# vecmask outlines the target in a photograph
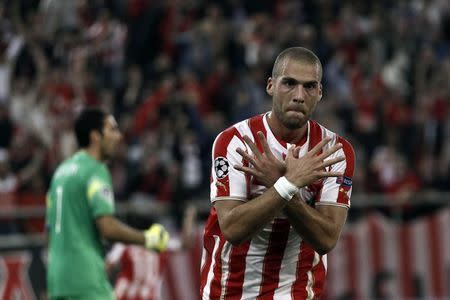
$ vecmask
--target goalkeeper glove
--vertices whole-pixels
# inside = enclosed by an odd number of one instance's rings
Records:
[[[150,228],[144,231],[145,241],[145,247],[152,250],[159,252],[160,252],[164,251],[167,247],[168,242],[169,238],[169,234],[165,228],[160,224],[153,224]]]

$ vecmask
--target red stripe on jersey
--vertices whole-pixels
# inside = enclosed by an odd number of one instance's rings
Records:
[[[257,134],[260,130],[267,139],[267,133],[263,120],[264,115],[258,115],[253,117],[248,120],[248,124],[253,136],[255,142],[259,151],[263,154],[263,149],[262,144]]]
[[[311,246],[310,246],[304,241],[301,242],[299,257],[298,255],[297,273],[296,271],[297,277],[292,287],[291,292],[292,297],[294,300],[299,299],[306,299],[308,295],[306,288],[308,283],[308,279],[307,272],[311,270],[313,264],[314,256],[314,251]]]
[[[272,231],[270,235],[269,242],[266,254],[264,258],[263,267],[263,275],[260,287],[260,295],[257,299],[261,300],[266,299],[273,299],[274,293],[279,283],[279,274],[285,248],[288,240],[290,228],[290,223],[286,220],[276,219],[272,227]]]
[[[176,277],[172,268],[172,265],[167,260],[166,267],[166,268],[164,276],[166,280],[165,281],[167,285],[167,289],[169,296],[172,299],[177,299],[177,287],[178,289],[176,282],[177,282]]]
[[[214,235],[221,235],[221,232],[219,226],[216,212],[214,207],[211,207],[210,214],[205,225],[205,230],[204,228],[205,233],[203,239],[203,251],[206,252],[204,265],[202,266],[200,279],[201,281],[200,291],[200,295],[204,295],[203,294],[204,289],[207,282],[208,273],[211,267],[212,261],[212,255],[214,248],[215,244]]]
[[[310,120],[310,130],[309,137],[310,139],[308,147],[308,151],[309,151],[313,148],[323,139],[322,134],[322,130],[320,125],[314,121]],[[322,151],[318,152],[321,153]]]
[[[354,174],[355,154],[353,148],[350,143],[346,140],[339,136],[338,136],[336,141],[343,145],[342,149],[345,155],[346,167],[344,171],[344,177],[352,179]],[[350,201],[349,197],[347,193],[350,190],[351,186],[345,185],[343,180],[343,182],[339,188],[337,203],[345,204],[346,205],[350,205]]]
[[[123,266],[122,270],[119,275],[121,277],[123,276],[131,281],[134,279],[135,267],[134,262],[130,254],[130,248],[125,248],[124,252],[122,255],[121,263],[124,267]]]
[[[214,145],[213,154],[213,161],[218,157],[222,157],[226,158],[227,156],[228,146],[235,135],[241,140],[243,140],[238,130],[234,127],[230,127],[222,132],[217,139]],[[220,179],[218,177],[216,182],[217,192],[216,197],[220,197],[229,196],[230,191],[229,180],[229,176]],[[230,166],[231,169],[234,166]]]
[[[320,298],[324,289],[325,280],[326,276],[326,272],[325,267],[322,261],[322,256],[320,256],[320,262],[315,266],[313,271],[314,281],[313,289],[314,293],[314,298]]]
[[[267,131],[264,125],[264,120],[263,122],[264,114],[261,114],[248,119],[248,125],[251,131],[256,145],[258,150],[262,153],[265,152],[262,150],[264,150],[261,142],[260,139],[257,134],[259,131],[263,133],[267,140]],[[253,183],[257,185],[263,185],[255,179],[253,179]],[[247,190],[250,191],[250,179],[247,183],[249,184]],[[286,145],[286,143],[283,144]]]
[[[372,269],[376,275],[379,271],[382,271],[384,258],[383,257],[383,252],[382,245],[381,241],[382,237],[380,230],[380,226],[379,221],[377,223],[377,216],[373,215],[368,217],[369,235],[371,239],[372,259]]]
[[[411,266],[412,258],[411,232],[411,227],[406,224],[401,227],[398,231],[400,244],[399,251],[399,257],[400,273],[399,275],[401,284],[402,292],[402,299],[413,299],[414,295],[412,284],[413,280],[413,275]]]
[[[202,243],[201,239],[201,235],[196,230],[195,235],[195,242],[189,252],[191,271],[191,278],[193,278],[193,282],[197,288],[198,287],[200,286],[199,268],[200,269],[199,263],[201,260]]]
[[[426,222],[428,233],[429,240],[428,244],[430,248],[430,255],[428,255],[431,278],[431,295],[437,298],[444,298],[445,294],[442,275],[446,273],[441,267],[444,260],[441,251],[441,239],[439,233],[439,221],[437,215],[430,216],[432,217],[427,217]]]
[[[215,255],[215,265],[213,271],[213,278],[211,282],[210,291],[210,299],[218,299],[220,298],[222,289],[221,288],[222,266],[221,254],[222,254],[223,247],[225,240],[224,238],[220,238],[220,243]]]
[[[226,293],[225,298],[231,300],[237,300],[242,298],[243,287],[247,254],[250,246],[250,240],[238,246],[233,246],[230,256],[229,269],[229,275],[228,280],[226,283]]]

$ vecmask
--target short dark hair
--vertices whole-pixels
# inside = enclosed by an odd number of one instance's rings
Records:
[[[282,69],[283,64],[286,59],[292,59],[296,61],[308,63],[312,64],[316,64],[319,68],[319,80],[323,79],[322,78],[322,65],[319,58],[310,50],[306,48],[302,47],[292,47],[284,50],[278,55],[275,61],[272,71],[272,78],[275,78],[281,75]]]
[[[107,115],[103,110],[97,108],[89,107],[91,108],[86,108],[81,111],[75,120],[74,128],[77,141],[79,147],[82,148],[86,147],[90,145],[90,133],[95,130],[102,134],[104,125],[104,122]]]

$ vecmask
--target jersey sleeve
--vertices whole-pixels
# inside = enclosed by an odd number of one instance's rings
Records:
[[[211,202],[214,202],[218,200],[229,199],[246,201],[248,197],[249,181],[246,175],[242,172],[235,169],[233,165],[242,165],[242,158],[236,151],[237,148],[246,149],[246,146],[238,130],[234,127],[230,127],[230,128],[220,133],[214,142],[212,150],[211,186]]]
[[[341,137],[337,137],[337,142],[342,143],[343,147],[332,156],[329,159],[340,156],[345,156],[345,160],[335,164],[332,167],[332,171],[342,172],[345,174],[340,177],[330,177],[325,180],[324,181],[320,196],[316,204],[324,204],[350,207],[350,199],[352,191],[352,182],[354,171],[355,156],[354,151],[350,143]]]
[[[98,169],[88,180],[86,193],[89,205],[93,218],[103,215],[110,215],[114,214],[114,198],[112,185],[111,180],[109,173],[105,168]]]

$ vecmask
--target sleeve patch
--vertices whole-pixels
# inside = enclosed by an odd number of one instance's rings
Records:
[[[343,176],[339,176],[341,177],[337,177],[336,182],[337,183],[345,187],[351,187],[352,185],[352,179],[349,177]]]
[[[90,183],[88,189],[87,195],[89,200],[92,200],[93,196],[98,193],[98,195],[101,199],[110,204],[113,202],[113,192],[110,186],[106,184],[98,179],[93,179]]]
[[[225,157],[219,156],[214,161],[214,167],[216,175],[216,176],[218,179],[222,179],[228,176],[229,172],[229,163],[227,159]]]

